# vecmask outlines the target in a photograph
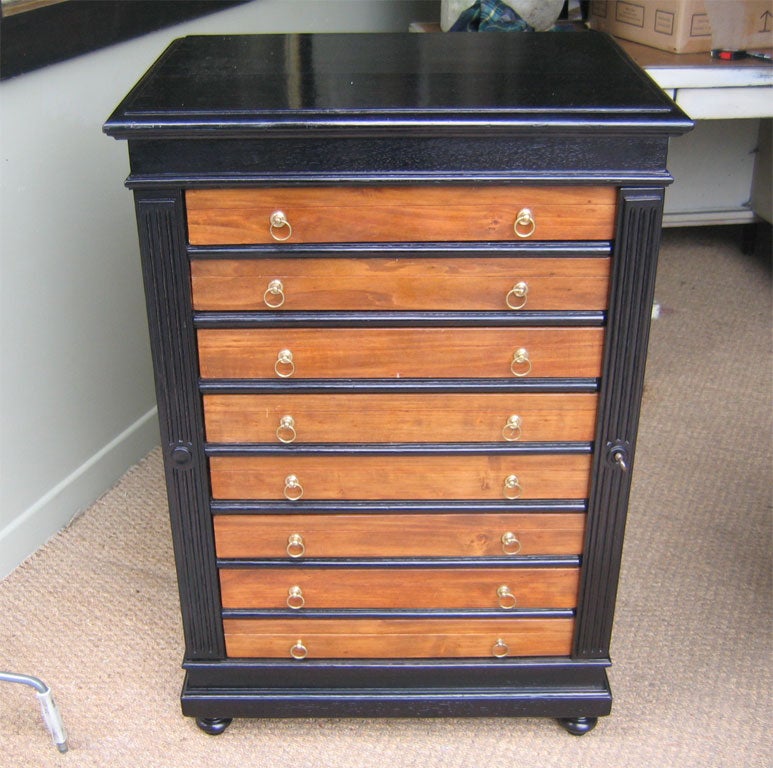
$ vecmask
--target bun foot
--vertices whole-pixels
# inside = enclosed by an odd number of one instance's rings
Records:
[[[570,734],[578,736],[584,735],[590,731],[597,725],[598,717],[577,717],[575,718],[559,718],[558,721]]]
[[[196,723],[201,730],[210,735],[218,735],[223,733],[232,722],[232,718],[197,718]]]

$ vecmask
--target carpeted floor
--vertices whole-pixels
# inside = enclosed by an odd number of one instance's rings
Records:
[[[768,259],[741,254],[736,228],[665,231],[657,293],[662,315],[654,324],[612,653],[613,714],[586,737],[573,738],[551,720],[240,720],[221,737],[209,737],[179,713],[182,643],[159,450],[153,452],[97,503],[0,584],[0,667],[40,676],[52,686],[70,736],[70,752],[61,756],[49,742],[32,689],[0,683],[0,765],[18,768],[56,766],[115,768],[196,766],[433,767],[712,768],[767,768],[773,760],[768,714],[771,700],[771,415],[771,273]]]

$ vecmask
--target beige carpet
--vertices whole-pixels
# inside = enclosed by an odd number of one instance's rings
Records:
[[[70,735],[70,752],[59,756],[44,729],[32,690],[0,683],[0,766],[41,767],[307,766],[566,767],[766,767],[773,761],[768,717],[771,703],[771,303],[769,262],[739,253],[737,228],[666,231],[657,294],[663,310],[653,329],[636,471],[613,643],[613,714],[586,737],[573,738],[550,720],[239,720],[222,737],[208,737],[179,712],[182,644],[159,451],[131,470],[117,486],[0,585],[0,667],[41,676],[52,686]]]

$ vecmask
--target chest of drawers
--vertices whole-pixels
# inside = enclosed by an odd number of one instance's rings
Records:
[[[542,715],[556,717],[573,733],[584,733],[612,706],[606,671],[638,417],[660,226],[668,136],[688,130],[690,123],[604,36],[581,32],[562,35],[315,35],[185,38],[174,43],[107,121],[106,133],[128,139],[148,308],[185,641],[183,711],[213,734],[237,716]]]

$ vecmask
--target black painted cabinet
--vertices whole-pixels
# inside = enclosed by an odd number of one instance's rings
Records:
[[[612,706],[606,673],[646,353],[670,137],[688,130],[691,122],[607,38],[595,32],[558,34],[295,35],[190,37],[175,41],[108,119],[106,133],[128,141],[151,337],[185,641],[183,712],[214,734],[236,716],[347,716],[540,715],[558,717],[572,733],[584,733]]]

